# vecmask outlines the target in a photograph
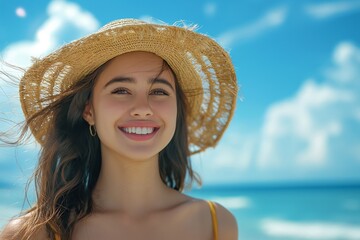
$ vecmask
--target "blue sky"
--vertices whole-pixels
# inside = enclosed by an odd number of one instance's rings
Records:
[[[29,65],[31,56],[41,57],[65,43],[97,30],[101,26],[114,19],[127,17],[146,19],[158,19],[170,24],[180,20],[200,25],[198,31],[214,38],[229,51],[236,69],[240,90],[235,116],[223,138],[216,148],[193,157],[193,165],[203,178],[205,184],[226,183],[249,183],[305,181],[309,182],[328,181],[333,182],[360,181],[360,32],[356,26],[360,21],[360,1],[262,1],[258,0],[236,1],[180,1],[176,2],[160,1],[70,1],[55,0],[34,2],[24,1],[1,1],[0,52],[2,59],[13,64],[25,67]],[[12,184],[13,180],[25,179],[36,161],[37,146],[33,144],[16,149],[0,148],[0,181],[3,185]],[[15,120],[22,119],[16,91],[2,81],[0,85],[0,103],[5,112],[1,115]],[[0,130],[9,126],[1,121]]]

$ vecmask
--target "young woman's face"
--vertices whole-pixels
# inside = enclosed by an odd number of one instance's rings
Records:
[[[168,67],[164,68],[163,59],[154,54],[145,52],[134,52],[121,55],[110,61],[98,77],[95,84],[91,101],[86,107],[84,113],[85,120],[91,125],[95,125],[97,133],[101,143],[102,153],[103,157],[121,157],[129,159],[141,160],[145,160],[153,157],[157,157],[159,152],[169,143],[175,132],[177,112],[175,82],[175,78],[172,72]]]

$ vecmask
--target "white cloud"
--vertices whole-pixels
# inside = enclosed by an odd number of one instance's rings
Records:
[[[360,84],[360,49],[350,42],[341,42],[336,48],[334,52],[333,57],[334,67],[325,71],[325,75],[330,79],[340,83],[350,84],[348,83],[356,84]]]
[[[325,165],[326,161],[336,156],[340,157],[346,150],[341,148],[331,141],[335,138],[347,141],[351,144],[356,145],[360,139],[347,139],[344,134],[345,128],[349,133],[349,126],[345,124],[349,121],[359,121],[356,112],[360,103],[359,99],[360,87],[359,83],[360,77],[360,72],[355,69],[360,69],[360,50],[355,45],[345,42],[341,42],[334,50],[333,66],[326,71],[326,79],[321,85],[312,80],[307,80],[299,90],[297,94],[290,99],[275,103],[268,108],[263,128],[259,150],[258,163],[260,167],[270,167],[286,165],[289,162],[293,162],[297,165],[320,166]],[[351,75],[344,72],[349,69],[354,69]],[[360,156],[353,155],[353,159]]]
[[[259,152],[258,161],[259,166],[264,167],[272,165],[276,162],[280,164],[290,158],[301,164],[312,164],[321,165],[325,162],[327,155],[328,143],[329,137],[340,134],[342,128],[341,120],[336,117],[331,117],[333,108],[340,104],[347,104],[354,101],[354,96],[350,91],[334,89],[326,85],[319,85],[311,80],[307,80],[299,91],[297,95],[290,99],[274,104],[268,108],[263,128]]]
[[[22,41],[11,44],[1,51],[1,57],[4,61],[18,66],[25,67],[29,66],[31,57],[40,57],[46,55],[67,40],[72,40],[96,30],[98,26],[97,20],[89,13],[84,11],[76,4],[57,0],[53,0],[48,7],[48,18],[40,27],[37,31],[33,41]],[[31,174],[39,146],[34,140],[28,144],[21,146],[18,150],[11,148],[0,148],[0,164],[8,169],[2,172],[0,179],[19,184],[24,183]],[[18,97],[18,88],[7,81],[8,79],[7,75],[12,75],[18,80],[23,73],[2,63],[0,66],[0,106],[1,110],[0,117],[0,131],[9,130],[15,123],[7,123],[2,119],[8,119],[19,123],[23,118]],[[18,213],[19,209],[7,206],[0,206],[0,211],[3,215],[0,219],[0,227],[5,224],[8,219]],[[23,185],[21,184],[10,191],[12,199],[23,199]],[[5,197],[4,192],[0,192],[0,196]],[[16,197],[16,193],[22,194]]]
[[[81,9],[77,4],[68,2],[61,0],[53,0],[49,5],[47,11],[49,17],[37,31],[34,41],[22,41],[14,43],[8,46],[2,51],[1,55],[4,61],[23,67],[29,66],[31,62],[31,57],[40,57],[44,56],[62,44],[65,40],[73,40],[96,30],[99,24],[92,14]]]
[[[19,8],[16,8],[15,12],[18,17],[22,18],[26,17],[27,13],[26,15],[26,10],[23,8],[21,7],[17,7]]]
[[[70,41],[95,31],[98,27],[98,21],[90,13],[83,10],[76,4],[60,0],[53,0],[47,8],[48,18],[40,27],[36,32],[35,37],[33,41],[21,41],[10,44],[2,50],[0,55],[3,61],[19,67],[25,68],[30,65],[32,57],[42,57],[49,53],[59,46],[68,39]],[[19,90],[7,82],[9,74],[13,76],[13,80],[21,78],[22,72],[10,67],[5,64],[1,64],[0,75],[1,80],[0,83],[0,91],[1,91],[7,94],[0,94],[0,103],[1,105],[6,102],[10,102],[12,104],[11,109],[20,109],[19,105],[19,101],[17,97]]]
[[[341,42],[335,48],[333,62],[325,72],[323,80],[307,79],[302,85],[294,96],[272,104],[267,110],[262,128],[258,131],[246,133],[231,125],[215,150],[210,149],[201,155],[200,160],[194,158],[195,167],[203,177],[205,183],[235,181],[254,181],[285,178],[294,180],[305,176],[320,177],[319,173],[330,166],[345,166],[351,161],[356,165],[360,158],[360,139],[355,132],[360,130],[360,73],[356,72],[350,76],[341,73],[350,68],[360,69],[360,51],[356,45],[346,42]],[[202,166],[197,165],[201,160]]]
[[[206,183],[215,183],[239,180],[241,177],[241,173],[248,169],[253,159],[255,143],[256,138],[245,134],[244,131],[239,130],[235,125],[231,125],[217,146],[213,149],[209,149],[204,152],[192,157],[194,167]]]
[[[39,28],[36,33],[33,41],[21,41],[10,44],[2,50],[0,55],[2,60],[13,65],[25,68],[30,65],[32,57],[42,57],[54,50],[65,42],[68,42],[93,32],[96,31],[99,25],[95,17],[90,13],[84,10],[77,4],[60,0],[53,0],[47,7],[48,18]],[[10,119],[20,123],[23,118],[18,97],[18,87],[9,83],[9,74],[14,76],[12,82],[21,78],[23,72],[17,70],[2,63],[0,66],[0,95],[1,119]],[[8,129],[9,125],[2,121],[0,125],[0,130]],[[31,149],[36,149],[39,147],[34,143],[25,146]]]
[[[204,7],[204,11],[205,15],[211,17],[215,15],[217,10],[217,7],[215,3],[211,2],[207,3],[206,3]]]
[[[273,9],[269,11],[259,19],[247,25],[232,29],[220,35],[217,39],[222,46],[226,48],[230,48],[234,44],[241,41],[258,36],[268,30],[279,26],[284,23],[287,16],[288,11],[286,7],[278,7],[280,8]]]
[[[353,11],[360,10],[360,1],[340,1],[336,2],[331,2],[327,3],[315,4],[307,5],[305,8],[305,12],[312,17],[318,19],[324,19],[332,17]]]

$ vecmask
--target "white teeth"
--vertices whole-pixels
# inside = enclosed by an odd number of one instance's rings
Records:
[[[130,133],[142,135],[149,134],[153,132],[154,130],[154,128],[148,127],[130,127],[128,128],[123,128],[123,129],[125,132]]]

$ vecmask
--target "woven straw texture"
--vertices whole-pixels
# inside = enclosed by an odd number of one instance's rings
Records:
[[[65,45],[51,54],[41,59],[35,60],[33,64],[26,72],[21,80],[19,90],[22,108],[26,119],[45,107],[50,103],[43,100],[52,96],[61,97],[62,92],[107,61],[121,54],[134,51],[145,51],[154,53],[164,59],[170,66],[176,75],[180,85],[188,99],[189,104],[187,121],[189,133],[189,141],[192,154],[202,151],[209,147],[214,147],[223,134],[233,116],[238,88],[234,69],[229,55],[222,47],[209,37],[183,27],[148,23],[133,19],[122,19],[107,24],[97,32]],[[52,121],[51,114],[37,118],[29,127],[38,142],[42,145],[46,139],[47,131]]]

